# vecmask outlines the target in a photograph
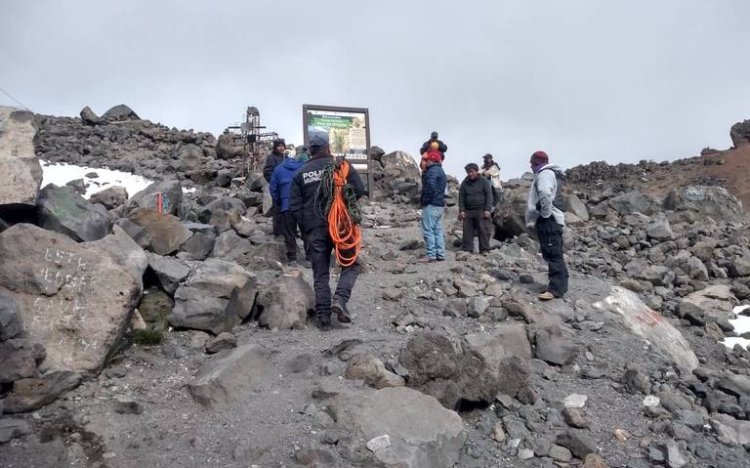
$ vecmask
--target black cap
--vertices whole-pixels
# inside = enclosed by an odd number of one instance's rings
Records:
[[[483,157],[484,159],[493,158],[493,156],[489,153],[485,154]]]
[[[317,146],[321,147],[329,145],[329,143],[328,138],[318,135],[314,135],[310,140],[310,147]]]
[[[437,131],[433,131],[431,134],[431,138],[438,138],[438,133]]]
[[[283,139],[275,139],[273,143],[273,147],[275,148],[280,145],[282,145],[286,146],[285,140]]]

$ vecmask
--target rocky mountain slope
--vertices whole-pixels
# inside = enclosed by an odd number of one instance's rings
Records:
[[[0,114],[0,166],[11,176],[0,190],[0,403],[0,465],[5,466],[189,467],[396,466],[423,467],[553,467],[746,466],[750,444],[750,352],[740,344],[730,348],[719,342],[733,335],[733,308],[750,300],[750,247],[746,221],[729,168],[742,168],[743,147],[669,165],[604,166],[597,164],[571,169],[569,179],[573,193],[565,237],[572,289],[566,299],[540,304],[533,298],[544,286],[546,271],[535,242],[518,225],[530,180],[510,180],[496,220],[498,238],[487,256],[451,251],[447,262],[422,265],[414,261],[423,254],[414,199],[419,189],[419,168],[403,153],[378,152],[373,199],[365,203],[363,270],[351,300],[354,324],[323,333],[307,323],[312,302],[311,273],[307,268],[282,264],[284,246],[271,236],[265,183],[258,173],[238,178],[238,160],[215,158],[217,142],[209,135],[173,130],[139,119],[133,111],[119,106],[100,118],[83,109],[81,119],[43,117],[6,109]],[[140,194],[127,194],[115,187],[87,201],[72,186],[40,186],[39,158],[131,169],[159,180]],[[446,217],[450,240],[461,238],[454,205]],[[157,210],[157,193],[166,194],[170,204]]]

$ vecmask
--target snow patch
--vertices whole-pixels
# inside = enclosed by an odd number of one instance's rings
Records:
[[[750,309],[750,305],[735,306],[732,312],[736,315],[736,319],[730,319],[729,321],[732,325],[736,334],[740,335],[747,332],[750,332],[750,316],[742,315],[738,315]],[[739,344],[747,350],[750,343],[750,339],[739,337],[728,337],[721,341],[726,346],[729,348],[733,348],[737,344]]]
[[[86,191],[84,198],[88,199],[91,195],[113,186],[124,186],[130,198],[150,185],[153,181],[144,177],[125,172],[100,168],[92,168],[63,163],[51,163],[40,159],[43,171],[42,187],[51,183],[59,186],[63,186],[72,180],[83,179]],[[96,173],[99,177],[87,177],[92,173]]]

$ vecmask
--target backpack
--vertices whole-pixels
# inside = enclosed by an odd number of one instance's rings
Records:
[[[554,172],[556,179],[556,192],[553,199],[553,206],[562,212],[568,211],[568,201],[570,194],[569,188],[567,184],[567,179],[563,172],[551,168],[547,168],[540,171],[551,170]]]

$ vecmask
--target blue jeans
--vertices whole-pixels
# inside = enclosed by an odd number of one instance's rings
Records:
[[[427,205],[422,208],[422,231],[426,246],[426,256],[431,259],[445,259],[445,245],[443,223],[443,219],[444,207],[439,206]]]

